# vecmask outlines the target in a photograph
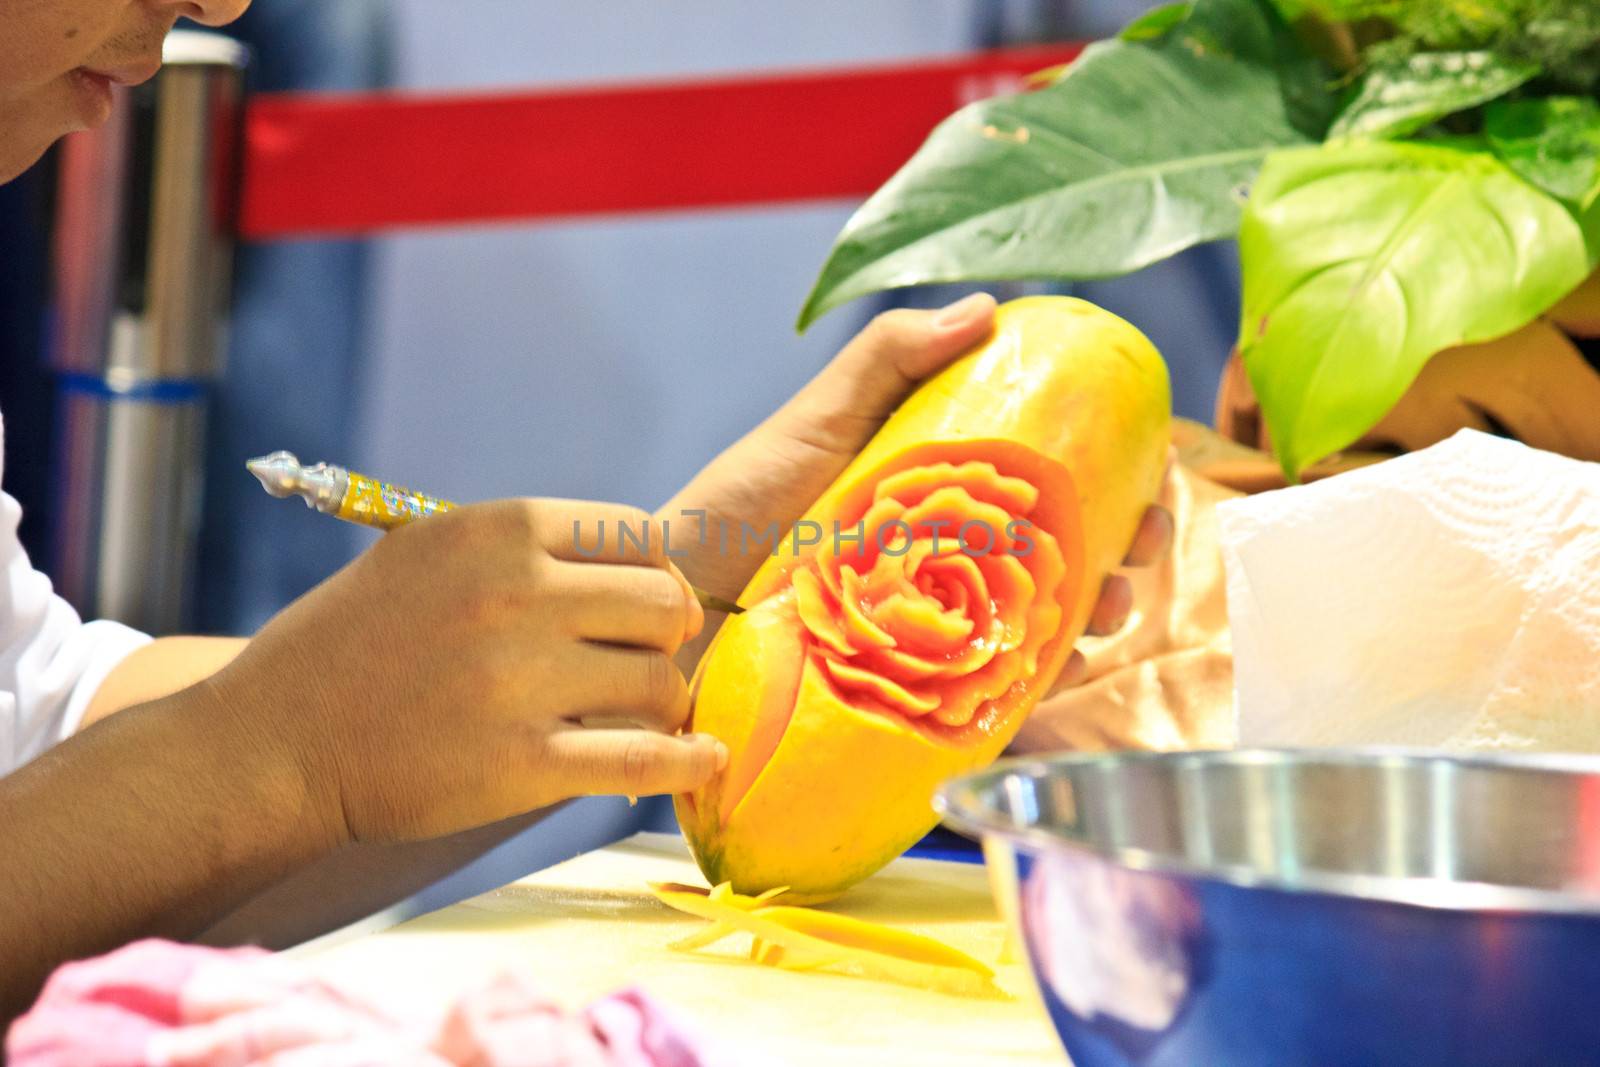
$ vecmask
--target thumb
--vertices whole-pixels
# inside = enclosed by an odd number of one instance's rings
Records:
[[[728,754],[724,743],[707,735],[670,736],[642,730],[574,729],[552,734],[547,741],[547,755],[566,788],[566,795],[622,795],[635,797],[682,793],[699,788],[727,764]]]
[[[993,329],[996,301],[987,293],[977,293],[937,311],[897,309],[879,315],[841,351],[839,355],[780,411],[780,427],[795,436],[833,452],[852,454],[862,449],[881,424],[916,386],[985,339]]]

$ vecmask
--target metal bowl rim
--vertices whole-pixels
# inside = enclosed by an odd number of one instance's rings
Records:
[[[1104,763],[1225,763],[1266,765],[1311,764],[1358,766],[1441,763],[1600,777],[1600,757],[1583,755],[1451,753],[1402,747],[1364,747],[1339,749],[1260,748],[1174,752],[1139,752],[1072,753],[1002,760],[983,770],[951,779],[936,792],[933,805],[947,825],[960,832],[1030,846],[1034,851],[1070,851],[1090,855],[1127,869],[1188,880],[1301,895],[1323,895],[1447,911],[1600,916],[1600,895],[1586,896],[1567,891],[1479,882],[1355,874],[1309,870],[1293,880],[1265,875],[1246,865],[1197,863],[1145,848],[1115,848],[1092,844],[1041,828],[1016,829],[986,817],[975,802],[978,794],[997,781],[1017,774],[1039,779],[1053,768]]]

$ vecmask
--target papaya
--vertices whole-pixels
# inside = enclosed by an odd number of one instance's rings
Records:
[[[1058,675],[1088,623],[1104,576],[1118,566],[1163,478],[1170,438],[1170,387],[1165,364],[1149,340],[1127,322],[1083,300],[1048,295],[1002,304],[991,337],[917,388],[766,559],[738,600],[744,612],[726,621],[694,674],[690,729],[722,738],[731,753],[726,767],[701,790],[674,798],[680,825],[708,882],[751,896],[784,887],[786,905],[830,900],[901,854],[937,824],[930,799],[941,783],[997,759]]]

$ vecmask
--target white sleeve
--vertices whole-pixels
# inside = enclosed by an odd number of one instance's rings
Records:
[[[75,732],[93,695],[112,669],[133,651],[152,640],[148,636],[119,624],[101,621],[84,624],[70,605],[55,594],[48,578],[33,568],[17,536],[22,508],[12,497],[0,492],[0,776],[9,773]]]

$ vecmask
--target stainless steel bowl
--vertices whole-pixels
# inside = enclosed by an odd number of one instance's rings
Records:
[[[1019,929],[1042,999],[1076,1067],[1171,1067],[1417,1065],[1548,1067],[1600,1063],[1600,760],[1584,758],[1459,757],[1387,751],[1235,752],[1075,756],[1007,763],[948,784],[937,801],[949,825],[981,836],[1002,908]]]

